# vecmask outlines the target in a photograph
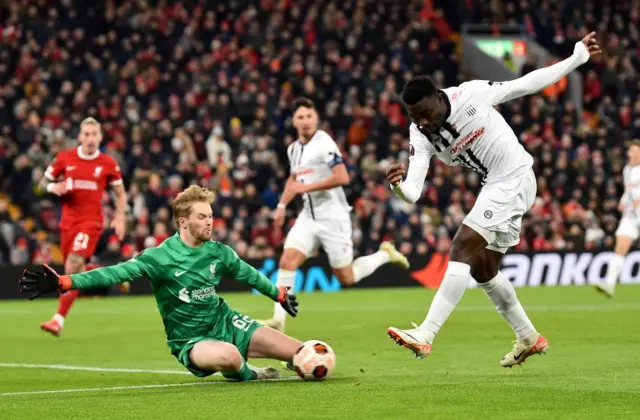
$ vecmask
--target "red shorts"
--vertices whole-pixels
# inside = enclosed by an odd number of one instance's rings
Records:
[[[61,229],[61,249],[65,262],[69,254],[75,254],[83,256],[88,261],[94,254],[99,239],[102,233],[102,229],[98,229],[93,227],[74,226],[66,229]]]

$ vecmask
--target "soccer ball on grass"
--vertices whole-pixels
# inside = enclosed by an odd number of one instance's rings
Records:
[[[293,358],[293,365],[299,376],[305,380],[314,381],[323,380],[331,376],[334,370],[336,361],[335,354],[332,349],[328,344],[318,340],[311,340],[304,343],[297,351]]]

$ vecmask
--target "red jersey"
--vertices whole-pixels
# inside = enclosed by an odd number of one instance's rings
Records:
[[[66,183],[67,191],[62,197],[62,217],[60,225],[60,229],[67,229],[71,227],[92,227],[101,229],[103,225],[102,202],[102,197],[107,185],[118,185],[123,183],[118,164],[112,157],[98,152],[93,155],[84,155],[79,147],[60,152],[45,172],[46,178],[53,182],[62,180]]]

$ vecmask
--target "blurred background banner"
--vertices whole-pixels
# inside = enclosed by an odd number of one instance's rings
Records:
[[[559,286],[576,286],[593,285],[604,281],[607,267],[612,255],[608,250],[599,252],[553,252],[531,253],[511,253],[505,256],[501,271],[516,287]],[[413,268],[408,272],[392,265],[384,266],[355,286],[356,288],[415,287],[421,286],[434,289],[439,286],[448,262],[447,255],[442,253],[409,256]],[[340,284],[334,276],[325,255],[308,260],[297,272],[295,288],[295,292],[334,292],[340,290]],[[0,299],[24,298],[18,291],[17,281],[25,267],[21,266],[2,266],[3,280],[0,284]],[[620,276],[620,284],[640,284],[640,251],[633,251],[627,257]],[[277,277],[277,260],[273,258],[249,259],[249,263],[275,282]],[[150,285],[144,278],[131,283],[131,295],[151,294]],[[228,279],[221,283],[219,291],[249,291],[249,287]],[[119,294],[118,287],[114,286],[111,290],[94,290],[86,294]],[[476,283],[472,280],[468,287],[476,287]],[[62,271],[62,267],[54,266],[57,270]]]

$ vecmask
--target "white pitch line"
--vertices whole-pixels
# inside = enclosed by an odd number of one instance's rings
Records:
[[[0,393],[0,397],[11,396],[44,395],[42,394],[78,393],[85,392],[98,392],[123,390],[142,389],[168,388],[173,387],[202,386],[227,384],[236,382],[230,381],[221,381],[189,382],[185,383],[163,384],[137,385],[131,386],[99,387],[101,388],[80,388],[70,389],[50,390],[36,391],[14,392]],[[289,376],[276,379],[257,381],[255,382],[273,382],[286,381],[301,380],[300,378],[293,376]]]
[[[526,311],[552,312],[557,311],[631,311],[640,309],[640,302],[610,302],[612,303],[594,304],[540,305],[524,305]],[[305,307],[301,309],[307,312],[313,313],[324,312],[378,312],[382,310],[386,312],[405,312],[411,309],[406,306],[386,305],[382,307],[374,306],[322,307]],[[132,311],[115,308],[109,309],[105,308],[101,309],[93,308],[79,308],[75,313],[82,315],[147,315],[157,314],[157,308],[151,308],[148,310],[136,310]],[[488,301],[486,305],[478,305],[460,306],[456,307],[456,311],[475,312],[495,311],[495,309]],[[7,315],[33,315],[35,310],[18,308],[0,308],[0,314]]]
[[[186,375],[192,375],[187,371],[170,370],[136,369],[118,368],[96,367],[78,366],[54,364],[50,365],[46,364],[7,363],[0,363],[0,367],[11,368],[25,368],[44,369],[67,370],[84,371],[105,372],[128,373],[142,373],[163,374]]]
[[[564,305],[553,306],[547,305],[530,305],[522,304],[526,311],[552,312],[557,311],[557,312],[606,311],[632,311],[640,309],[640,302],[624,302],[620,303],[615,303],[611,305],[603,304],[586,304]],[[464,306],[456,307],[456,311],[474,312],[495,311],[495,308],[489,304],[486,306]]]

